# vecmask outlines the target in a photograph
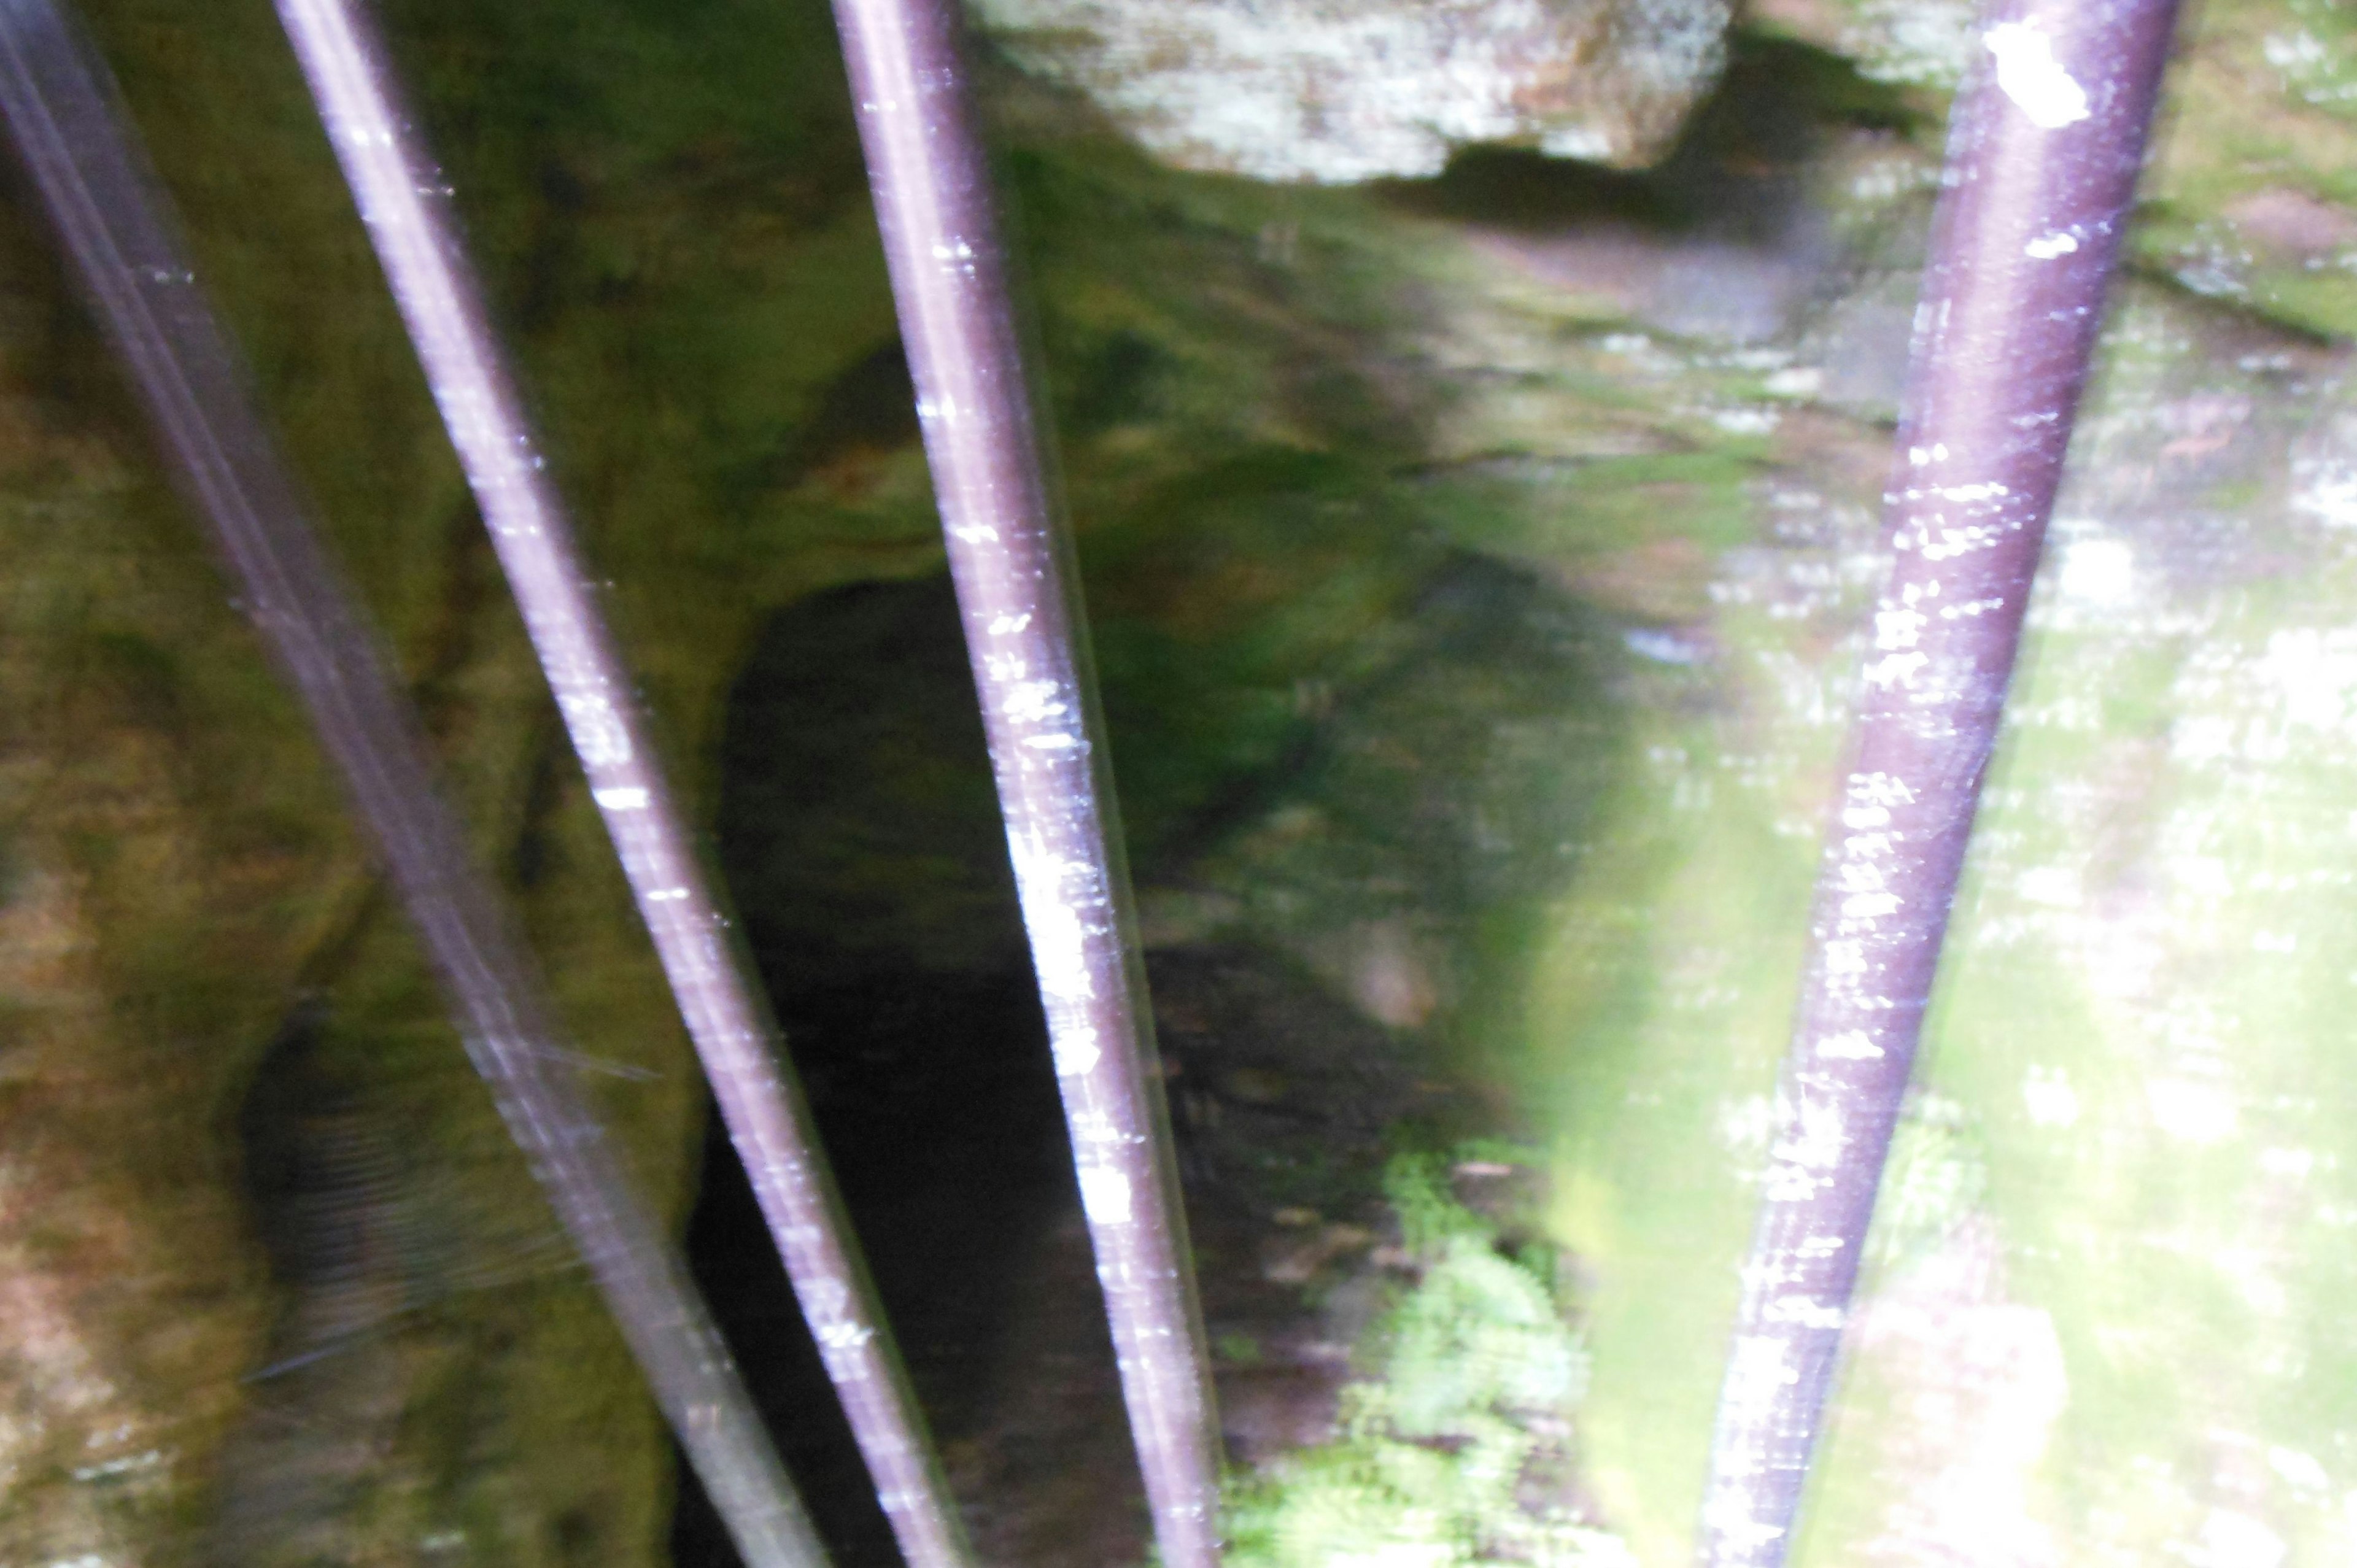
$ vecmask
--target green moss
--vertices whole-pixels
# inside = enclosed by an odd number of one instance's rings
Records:
[[[1449,1196],[1443,1165],[1428,1156],[1403,1156],[1389,1170],[1385,1183],[1418,1277],[1373,1329],[1367,1358],[1372,1375],[1344,1389],[1340,1434],[1330,1443],[1288,1457],[1241,1487],[1231,1503],[1229,1560],[1246,1568],[1332,1568],[1367,1563],[1395,1568],[1465,1568],[1501,1563],[1598,1568],[1631,1562],[1619,1538],[1585,1522],[1573,1499],[1568,1462],[1571,1416],[1586,1386],[1588,1360],[1551,1279],[1551,1254],[1507,1255],[1493,1226]]]

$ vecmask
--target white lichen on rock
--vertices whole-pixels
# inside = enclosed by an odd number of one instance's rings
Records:
[[[978,16],[1025,70],[1082,92],[1153,155],[1179,167],[1275,180],[1336,184],[1437,173],[1456,148],[1478,143],[1512,144],[1615,165],[1641,166],[1664,153],[1692,103],[1712,85],[1723,63],[1727,0],[975,0]]]
[[[1857,59],[1861,74],[1877,81],[1953,91],[1960,85],[1975,59],[1977,7],[1968,0],[1861,0],[1839,39],[1844,51]]]

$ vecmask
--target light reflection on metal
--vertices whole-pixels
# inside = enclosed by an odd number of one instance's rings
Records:
[[[360,0],[277,0],[277,8],[382,266],[669,983],[898,1541],[911,1568],[961,1568],[970,1558],[921,1418],[832,1187],[831,1176],[759,987],[726,927],[659,762],[651,730],[595,596],[558,492],[551,482],[461,242],[447,186],[402,98],[389,53]]]
[[[1125,869],[1072,570],[1021,350],[985,159],[957,55],[957,8],[947,0],[835,0],[857,115],[985,726],[1092,1243],[1163,1563],[1168,1568],[1207,1568],[1218,1561],[1218,1440]]]
[[[531,961],[435,789],[422,736],[377,651],[372,631],[321,551],[223,333],[203,299],[106,74],[50,0],[0,0],[0,110],[83,286],[144,400],[182,490],[204,518],[249,615],[279,660],[368,827],[447,993],[473,1061],[604,1294],[667,1417],[750,1568],[823,1568],[826,1559],[695,1289],[581,1094]]]
[[[1976,30],[1980,63],[1957,103],[1921,299],[1887,521],[1895,564],[1878,603],[1843,786],[1814,895],[1809,958],[1720,1404],[1699,1534],[1699,1559],[1713,1568],[1771,1568],[1784,1561],[1834,1380],[1877,1188],[1908,1080],[1977,801],[1996,737],[2037,563],[2148,132],[2174,19],[2175,0],[1995,0]]]

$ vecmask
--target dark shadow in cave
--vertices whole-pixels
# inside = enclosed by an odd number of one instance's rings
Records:
[[[876,1281],[937,1439],[949,1445],[976,1428],[1006,1325],[1021,1310],[1019,1268],[1035,1235],[1076,1201],[1043,1025],[1028,962],[953,595],[945,579],[861,585],[822,594],[779,613],[763,630],[732,694],[723,743],[719,857]],[[689,1257],[840,1568],[895,1565],[899,1560],[733,1152],[716,1130],[688,1238]],[[678,1568],[720,1568],[737,1559],[685,1470],[672,1544]],[[1112,1359],[1099,1324],[1099,1344],[1078,1348]]]

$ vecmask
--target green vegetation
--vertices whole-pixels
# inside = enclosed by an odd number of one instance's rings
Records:
[[[1451,1197],[1443,1163],[1430,1156],[1400,1157],[1385,1179],[1415,1279],[1372,1330],[1366,1356],[1371,1375],[1344,1388],[1337,1438],[1286,1459],[1239,1487],[1232,1505],[1230,1561],[1242,1568],[1340,1568],[1356,1563],[1394,1568],[1474,1568],[1513,1563],[1536,1568],[1614,1568],[1631,1560],[1619,1539],[1587,1523],[1572,1501],[1571,1418],[1587,1381],[1588,1361],[1553,1277],[1556,1257],[1544,1245],[1509,1251],[1495,1226]]]

